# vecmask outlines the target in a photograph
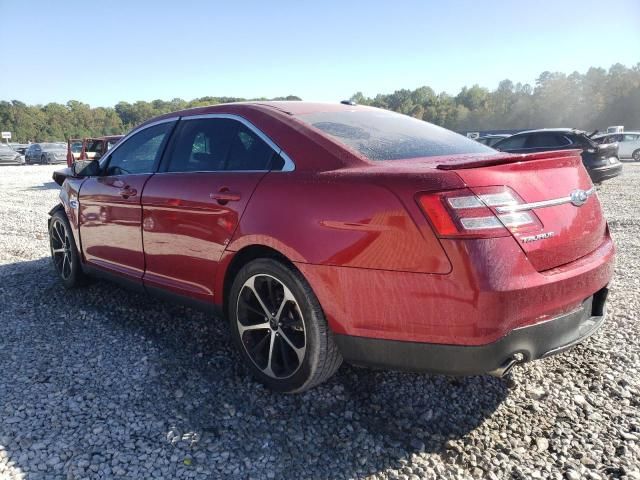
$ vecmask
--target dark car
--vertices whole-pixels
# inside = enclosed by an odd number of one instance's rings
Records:
[[[25,161],[27,164],[38,163],[46,164],[61,163],[66,163],[67,159],[67,145],[64,143],[37,143],[29,145],[25,153]]]
[[[622,171],[622,165],[619,160],[617,144],[600,145],[593,141],[584,131],[566,128],[545,129],[526,131],[511,136],[494,144],[493,148],[502,151],[512,153],[531,153],[562,150],[581,149],[583,163],[594,183],[600,183],[605,180],[620,175]]]
[[[511,136],[512,135],[506,134],[490,134],[479,137],[475,140],[480,143],[489,147],[494,147],[495,144],[502,140]]]
[[[515,364],[561,352],[595,332],[604,320],[607,287],[613,271],[614,248],[597,196],[577,150],[519,155],[498,152],[467,138],[415,118],[365,106],[292,102],[260,102],[210,106],[167,114],[137,127],[99,160],[79,161],[53,175],[62,189],[49,223],[51,254],[62,283],[69,288],[80,284],[85,275],[98,275],[170,299],[226,312],[232,338],[244,362],[259,380],[278,391],[299,392],[328,379],[344,359],[358,365],[454,374],[505,373]]]

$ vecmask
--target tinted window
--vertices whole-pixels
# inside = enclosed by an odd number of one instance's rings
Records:
[[[117,148],[113,152],[108,158],[107,175],[151,173],[155,170],[155,166],[159,160],[167,137],[175,122],[167,122],[147,128],[133,135]]]
[[[565,146],[571,143],[569,139],[565,136],[561,134],[555,133],[537,133],[530,136],[526,146],[528,148],[549,148]]]
[[[460,154],[477,153],[492,154],[493,150],[475,141],[435,125],[407,116],[383,110],[358,108],[354,110],[343,110],[335,112],[321,112],[299,115],[298,118],[323,132],[336,141],[357,151],[368,159],[377,161]]]
[[[623,140],[621,141],[633,141],[638,140],[639,136],[640,135],[632,134],[624,134],[623,136]]]
[[[500,150],[505,150],[520,149],[524,148],[525,143],[529,135],[515,135],[504,140],[496,144],[495,147]]]
[[[284,162],[278,157],[270,146],[239,121],[223,118],[205,118],[201,119],[187,120],[181,122],[172,151],[168,168],[169,172],[243,170],[258,170],[281,169]]]

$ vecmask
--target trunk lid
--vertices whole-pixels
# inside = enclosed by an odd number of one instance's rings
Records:
[[[455,171],[473,192],[474,187],[507,186],[517,193],[525,204],[557,200],[556,204],[548,206],[533,206],[527,211],[534,213],[542,224],[537,231],[518,232],[515,228],[510,231],[537,271],[547,270],[576,260],[594,251],[604,241],[607,226],[595,190],[583,165],[579,150],[512,155],[502,163],[490,162],[485,166],[470,160],[457,163],[448,163],[444,169]],[[587,199],[580,198],[580,191],[587,192]],[[573,192],[575,203],[569,201]]]

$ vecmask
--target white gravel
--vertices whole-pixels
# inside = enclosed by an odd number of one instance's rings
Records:
[[[460,379],[373,371],[343,366],[333,380],[303,395],[285,396],[272,393],[252,381],[231,348],[224,322],[191,310],[150,299],[99,281],[82,290],[66,292],[57,280],[48,256],[46,228],[47,212],[57,201],[57,189],[50,179],[55,166],[0,167],[0,479],[81,478],[490,478],[640,479],[640,206],[640,165],[627,163],[624,175],[605,184],[599,191],[619,252],[610,301],[609,318],[602,330],[586,343],[558,357],[517,368],[509,382],[485,376]]]

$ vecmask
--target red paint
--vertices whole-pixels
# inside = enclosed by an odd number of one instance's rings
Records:
[[[143,221],[143,244],[146,258],[145,285],[162,288],[201,300],[213,302],[214,286],[219,261],[238,224],[239,220],[264,172],[229,173],[221,172],[206,173],[164,173],[155,175],[147,182],[142,199]]]
[[[204,107],[168,115],[177,116],[217,113],[240,114],[265,133],[295,161],[295,172],[243,173],[165,173],[96,178],[67,180],[66,190],[79,192],[79,238],[86,262],[191,298],[222,304],[225,275],[235,254],[247,247],[258,245],[275,249],[297,266],[313,288],[335,332],[380,338],[467,345],[488,343],[520,326],[531,324],[572,309],[608,283],[612,274],[614,249],[596,196],[579,208],[570,204],[534,210],[538,223],[525,229],[502,229],[480,238],[462,238],[453,231],[435,233],[432,221],[453,228],[447,218],[433,218],[420,199],[447,191],[485,192],[508,187],[526,203],[566,196],[574,189],[592,187],[576,151],[527,155],[465,155],[373,163],[337,144],[283,110],[311,112],[321,109],[365,108],[340,105],[257,103]],[[553,238],[524,244],[522,234],[553,231]],[[129,185],[137,194],[123,199],[122,189]],[[484,214],[495,214],[495,208],[482,208]],[[63,199],[69,214],[68,199]]]

